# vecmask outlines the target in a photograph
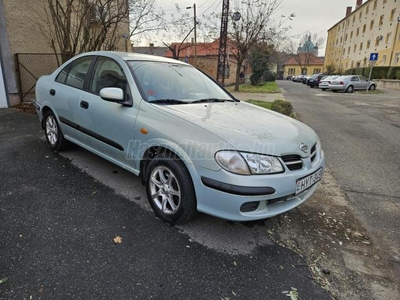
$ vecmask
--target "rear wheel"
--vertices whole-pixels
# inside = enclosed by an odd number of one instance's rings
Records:
[[[347,87],[346,92],[348,93],[352,93],[354,91],[354,87],[350,85],[350,86]]]
[[[45,120],[45,133],[47,142],[51,149],[55,151],[60,151],[66,148],[67,143],[57,121],[56,117],[52,111],[48,111],[45,115],[44,122]]]
[[[369,90],[375,90],[376,88],[376,87],[373,83],[369,88]]]
[[[336,90],[332,90],[332,92],[336,93],[338,91]]]
[[[181,160],[169,153],[163,153],[158,155],[150,162],[147,168],[146,185],[146,189],[148,200],[155,214],[161,219],[172,224],[182,224],[188,221],[194,217],[197,211],[196,198],[194,188],[190,174]]]
[[[325,91],[327,89],[323,88],[322,87],[322,91]]]

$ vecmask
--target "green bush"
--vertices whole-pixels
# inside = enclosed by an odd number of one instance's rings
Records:
[[[400,67],[390,67],[387,73],[387,77],[385,78],[390,79],[399,79],[397,75],[397,72],[400,71]]]
[[[271,110],[281,113],[288,116],[292,116],[294,111],[293,112],[293,108],[292,103],[284,100],[276,100],[272,103],[271,108]]]
[[[275,75],[269,70],[265,70],[263,74],[263,77],[266,82],[270,82],[275,81]]]
[[[400,80],[400,70],[397,70],[395,75],[395,79],[396,79]]]
[[[256,72],[251,74],[250,79],[252,85],[258,85],[260,83],[262,76],[262,72]]]

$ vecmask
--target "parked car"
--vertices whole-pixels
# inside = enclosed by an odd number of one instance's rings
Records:
[[[328,87],[334,92],[341,91],[351,93],[355,90],[375,90],[377,85],[375,82],[369,80],[363,76],[357,75],[345,75],[347,76],[342,76],[337,78],[331,82]]]
[[[287,77],[286,75],[286,80],[291,80],[293,76],[292,75],[288,75]]]
[[[189,64],[157,56],[115,52],[100,51],[82,54],[70,59],[50,75],[40,77],[37,83],[35,106],[49,146],[56,151],[64,149],[68,142],[74,143],[139,176],[145,186],[149,203],[157,216],[170,223],[183,223],[190,220],[198,211],[229,220],[246,221],[268,218],[285,212],[301,204],[315,192],[317,182],[321,179],[325,164],[324,154],[317,134],[305,124],[284,115],[238,100],[212,79]]]
[[[318,87],[324,91],[327,89],[329,89],[329,83],[330,85],[332,81],[337,78],[341,76],[339,75],[334,75],[330,76],[326,76],[322,77],[319,83]]]
[[[315,88],[313,87],[318,86],[321,79],[322,78],[326,75],[323,74],[313,74],[313,75],[309,77],[306,83],[306,84],[312,88]]]
[[[311,77],[307,75],[303,75],[302,79],[301,77],[301,82],[304,84],[306,84],[308,79]]]

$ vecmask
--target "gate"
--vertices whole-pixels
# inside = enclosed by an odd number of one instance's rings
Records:
[[[24,99],[29,96],[34,97],[35,88],[37,80],[41,76],[50,74],[57,68],[62,64],[62,58],[66,59],[64,58],[67,56],[59,53],[15,53],[15,62],[18,87],[20,98],[22,102],[30,99]]]

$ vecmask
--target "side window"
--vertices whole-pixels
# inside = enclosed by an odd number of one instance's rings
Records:
[[[62,69],[62,70],[57,76],[55,80],[58,82],[62,83],[66,83],[65,82],[68,72],[69,69],[71,65],[72,64],[68,64],[67,66]]]
[[[119,64],[113,60],[105,57],[101,57],[97,60],[93,75],[90,85],[89,89],[91,93],[99,94],[100,90],[107,87],[115,87],[123,89],[125,93],[127,84],[127,80],[125,75],[122,70]]]
[[[357,76],[353,76],[351,79],[351,81],[359,81],[359,80]]]
[[[66,78],[65,84],[81,89],[83,89],[85,78],[93,58],[92,56],[88,57],[84,57],[76,60],[72,62],[71,67]]]

